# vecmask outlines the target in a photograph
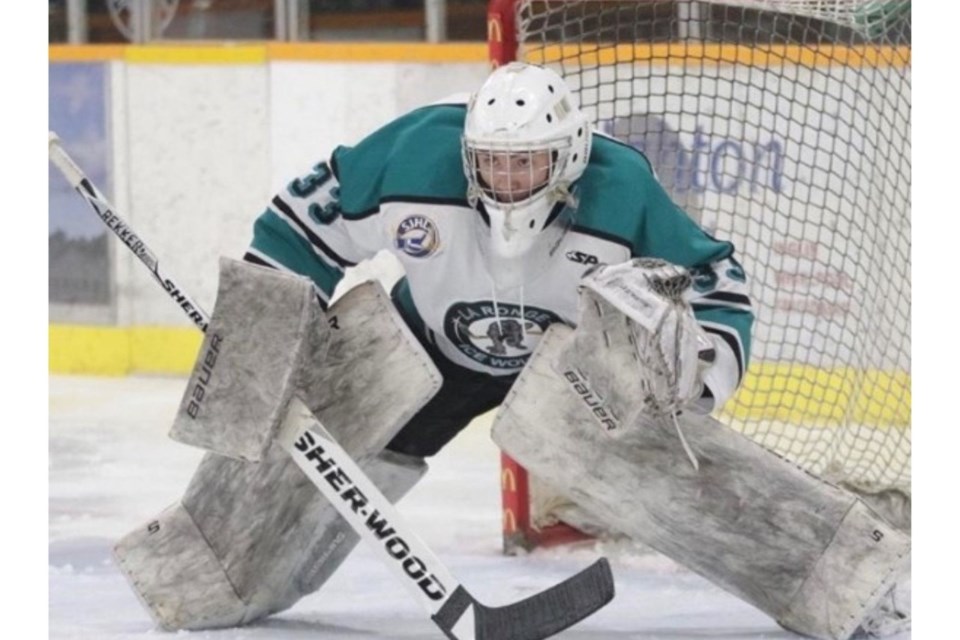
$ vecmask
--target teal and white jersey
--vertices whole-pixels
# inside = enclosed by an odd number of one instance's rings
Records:
[[[657,257],[692,269],[696,277],[691,299],[697,318],[719,345],[716,372],[706,380],[714,397],[726,399],[735,389],[746,367],[753,319],[742,270],[733,258],[734,246],[706,235],[670,198],[657,181],[646,158],[636,149],[599,134],[595,135],[589,165],[573,189],[579,204],[549,225],[535,251],[516,264],[492,264],[486,252],[489,232],[482,208],[469,205],[461,157],[461,138],[466,110],[465,104],[438,104],[417,109],[377,130],[353,147],[342,146],[275,197],[256,223],[247,260],[309,276],[326,302],[346,269],[385,250],[397,257],[407,273],[393,292],[408,317],[418,321],[413,329],[459,366],[497,376],[518,374],[547,326],[555,322],[576,325],[579,279],[592,264],[616,264],[638,256]]]

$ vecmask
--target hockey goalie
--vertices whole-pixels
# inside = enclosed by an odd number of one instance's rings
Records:
[[[292,397],[300,397],[392,501],[407,492],[427,470],[427,462],[476,416],[500,406],[492,435],[503,450],[567,495],[599,522],[649,545],[766,612],[786,628],[808,636],[845,640],[859,630],[875,632],[907,618],[890,604],[895,584],[909,567],[909,536],[886,523],[853,495],[811,476],[711,419],[709,413],[733,395],[747,367],[752,316],[745,275],[730,243],[709,236],[668,198],[642,153],[593,131],[562,79],[549,69],[516,63],[496,69],[474,95],[414,109],[351,146],[341,146],[275,197],[257,221],[245,262],[223,260],[216,309],[173,428],[174,438],[209,450],[181,501],[119,541],[117,561],[155,620],[165,629],[197,629],[245,624],[289,607],[324,585],[358,540],[274,442]],[[344,271],[384,250],[393,254],[406,271],[389,296],[367,284],[329,304]]]

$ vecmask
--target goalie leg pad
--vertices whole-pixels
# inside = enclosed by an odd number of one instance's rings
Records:
[[[173,439],[231,457],[251,461],[260,461],[275,436],[292,394],[296,393],[349,453],[356,446],[378,452],[440,389],[442,376],[378,283],[366,282],[345,293],[323,316],[309,279],[223,258],[217,305],[170,435]]]
[[[330,328],[328,341],[312,340],[306,362],[297,379],[298,396],[345,450],[358,460],[353,451],[366,450],[379,452],[441,389],[443,378],[428,354],[400,316],[389,296],[377,282],[370,281],[359,285],[345,293],[327,312],[326,323]]]
[[[339,528],[332,525],[339,518],[279,445],[269,439],[257,465],[214,454],[205,456],[188,487],[181,506],[200,534],[191,536],[189,526],[159,549],[139,528],[120,541],[115,550],[120,565],[159,624],[166,628],[194,629],[241,624],[288,607],[321,584],[352,547],[345,523]],[[303,340],[297,347],[305,361],[293,378],[296,392],[355,461],[359,461],[375,482],[385,472],[384,494],[389,498],[399,497],[424,472],[420,464],[382,449],[440,388],[441,375],[378,284],[369,281],[346,293],[328,312],[327,321],[314,326],[318,333],[328,330],[329,340]],[[222,569],[218,588],[224,593],[235,590],[238,600],[227,614],[206,605],[206,592],[191,585],[206,578],[194,559],[212,554]],[[230,425],[227,411],[216,428],[228,438]],[[172,602],[166,585],[176,584],[181,593]],[[274,406],[285,393],[276,392],[263,406]],[[393,461],[379,471],[381,461]]]
[[[158,625],[165,630],[202,629],[242,625],[285,609],[321,587],[345,559],[360,538],[315,489],[278,445],[273,446],[262,464],[253,465],[210,454],[205,457],[182,503],[165,510],[158,518],[128,534],[115,546],[114,555],[131,585]],[[397,502],[423,475],[427,468],[422,459],[386,451],[361,463],[362,468],[392,502]]]
[[[896,581],[904,577],[909,571],[909,539],[905,533],[886,524],[863,501],[855,500],[820,557],[778,622],[789,630],[820,629],[823,636],[833,638],[848,638],[862,622],[865,613],[870,614],[894,586]],[[894,543],[879,546],[888,537],[893,537]],[[864,541],[873,541],[878,544],[864,544]],[[843,585],[842,590],[833,586]]]
[[[222,565],[189,514],[180,503],[168,508],[147,524],[127,534],[114,548],[114,558],[141,602],[161,628],[168,631],[180,629],[225,627],[239,624],[243,619],[244,603],[227,576]]]
[[[259,461],[273,438],[295,388],[296,376],[311,350],[309,342],[325,343],[328,331],[311,282],[306,278],[227,258],[221,258],[217,302],[170,434],[173,439],[223,455],[250,461]]]
[[[612,439],[597,421],[591,405],[557,370],[567,350],[573,348],[573,331],[556,324],[549,329],[503,404],[493,427],[493,440],[533,474],[556,487],[612,528],[654,548],[766,612],[792,630],[815,637],[846,640],[909,561],[909,536],[884,522],[852,494],[816,478],[707,416],[684,415],[680,420],[687,440],[701,462],[699,471],[690,465],[674,426],[665,420],[642,425],[627,438]]]

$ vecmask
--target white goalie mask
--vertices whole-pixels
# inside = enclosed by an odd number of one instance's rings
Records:
[[[588,118],[581,112],[564,80],[551,69],[517,62],[497,68],[471,98],[467,111],[462,144],[464,169],[468,184],[468,199],[474,207],[480,200],[490,228],[491,248],[494,256],[507,259],[521,256],[533,246],[537,238],[554,220],[565,203],[575,209],[576,201],[570,191],[571,186],[583,173],[590,157],[591,129]]]

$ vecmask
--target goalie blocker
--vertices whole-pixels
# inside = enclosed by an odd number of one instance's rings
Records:
[[[847,640],[871,616],[909,566],[910,536],[887,523],[853,494],[818,479],[706,415],[687,411],[678,417],[676,411],[692,400],[689,374],[694,348],[682,301],[641,283],[648,280],[639,269],[632,279],[618,266],[617,278],[596,278],[581,290],[579,329],[551,325],[502,407],[493,426],[493,438],[511,457],[590,513],[607,528],[624,533],[675,560],[764,611],[788,629],[817,638]]]

